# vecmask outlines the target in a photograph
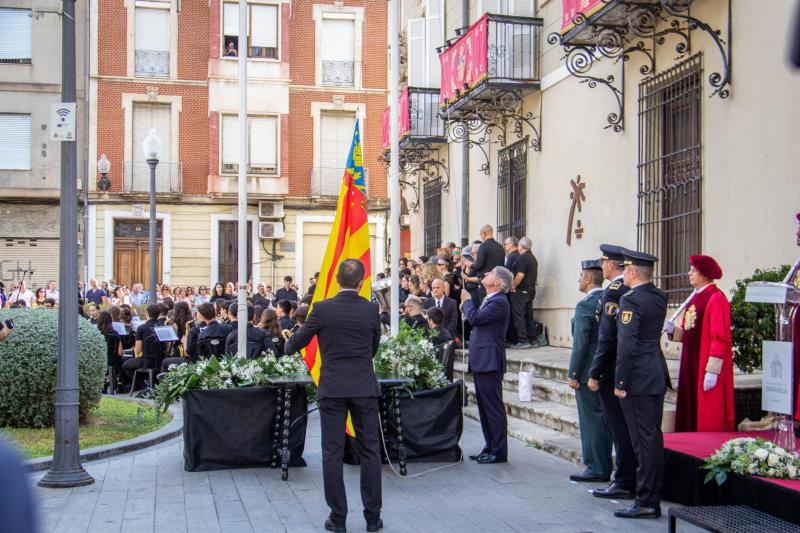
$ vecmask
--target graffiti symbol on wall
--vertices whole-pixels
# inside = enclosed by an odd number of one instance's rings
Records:
[[[582,210],[582,202],[586,201],[584,190],[586,185],[585,182],[581,182],[581,177],[579,174],[576,179],[571,179],[570,182],[572,190],[570,193],[571,204],[569,216],[566,241],[567,245],[571,245],[572,235],[574,231],[575,239],[581,239],[584,231],[580,218],[577,220],[575,229],[573,230],[573,225],[576,209],[579,214]]]
[[[0,260],[0,281],[7,283],[18,281],[21,279],[24,272],[30,272],[34,269],[32,263],[29,259],[27,262],[19,260]]]

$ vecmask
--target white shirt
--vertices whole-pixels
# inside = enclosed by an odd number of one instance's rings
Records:
[[[440,299],[435,299],[434,297],[435,307],[436,307],[440,309],[443,309],[443,305],[444,297]]]
[[[603,289],[602,287],[595,287],[586,293],[585,299],[595,292],[600,291],[604,290]]]
[[[54,291],[46,290],[45,295],[46,298],[49,298],[54,300],[57,305],[59,301],[59,291],[57,290]]]
[[[33,292],[27,289],[23,291],[17,290],[13,290],[9,295],[8,301],[13,303],[17,301],[25,301],[26,307],[30,308],[34,297]]]

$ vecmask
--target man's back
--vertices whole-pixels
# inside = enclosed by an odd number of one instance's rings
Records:
[[[526,251],[517,258],[513,272],[514,274],[519,273],[523,273],[525,276],[516,290],[535,291],[538,266],[537,260],[536,260],[531,251]]]
[[[356,291],[341,291],[335,297],[315,303],[302,327],[286,342],[285,353],[293,353],[310,342],[313,336],[317,335],[320,355],[322,359],[318,398],[350,398],[379,396],[380,392],[374,372],[373,358],[378,348],[381,330],[378,306],[362,298]]]
[[[478,253],[474,267],[474,274],[481,279],[485,273],[489,272],[498,266],[503,266],[505,261],[505,253],[501,244],[491,237],[489,237],[479,246]]]

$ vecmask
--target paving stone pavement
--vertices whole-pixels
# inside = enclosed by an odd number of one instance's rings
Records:
[[[288,483],[281,480],[279,470],[261,468],[192,473],[183,471],[182,436],[152,448],[84,465],[97,483],[74,489],[36,489],[42,532],[161,533],[320,532],[328,513],[322,490],[321,458],[318,415],[310,415],[305,455],[308,467],[291,469]],[[570,483],[567,476],[576,470],[573,464],[509,438],[510,463],[484,466],[470,461],[415,477],[399,478],[386,466],[383,475],[383,516],[386,533],[399,532],[630,532],[665,531],[667,519],[634,521],[613,518],[612,511],[627,504],[592,498],[586,491],[594,485]],[[344,465],[350,512],[347,523],[349,531],[365,531],[358,484],[358,467]],[[466,454],[477,452],[482,446],[480,426],[466,418],[462,443]],[[416,463],[408,465],[411,475],[441,465]],[[44,473],[31,474],[31,482],[37,481]]]

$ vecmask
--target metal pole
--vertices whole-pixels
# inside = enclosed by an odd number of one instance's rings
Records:
[[[53,462],[51,468],[39,482],[39,486],[55,488],[89,485],[95,481],[81,466],[79,451],[79,397],[78,374],[78,316],[76,312],[78,298],[77,215],[78,198],[77,183],[77,147],[75,141],[61,142],[59,281],[60,286],[59,325],[58,339],[59,345],[55,407],[55,437]],[[62,3],[62,99],[64,103],[76,101],[75,24],[74,26],[75,0],[67,0]]]
[[[391,279],[390,304],[390,316],[391,334],[396,336],[399,331],[399,296],[400,220],[399,145],[399,111],[398,107],[399,99],[399,46],[398,23],[400,0],[389,0],[390,61],[390,171],[389,175],[390,183],[390,221],[391,225],[390,252],[390,275]]]
[[[247,303],[246,284],[248,280],[247,268],[247,177],[249,162],[249,141],[247,115],[247,88],[248,84],[247,67],[248,48],[247,43],[248,28],[247,19],[247,0],[239,0],[238,64],[239,102],[240,152],[239,156],[238,183],[238,311],[238,340],[237,353],[239,357],[246,357],[247,327]],[[252,251],[257,254],[257,249]]]
[[[461,204],[461,226],[460,230],[461,246],[467,246],[469,243],[469,158],[470,149],[469,132],[467,128],[465,135],[464,143],[462,144],[461,177],[462,184],[461,189],[462,193]],[[462,0],[462,27],[468,27],[470,23],[469,16],[469,0]]]
[[[150,209],[149,232],[149,286],[150,290],[149,303],[151,305],[157,304],[157,292],[156,288],[157,282],[157,246],[156,248],[157,236],[156,201],[156,168],[159,162],[159,159],[147,159],[150,170]]]

